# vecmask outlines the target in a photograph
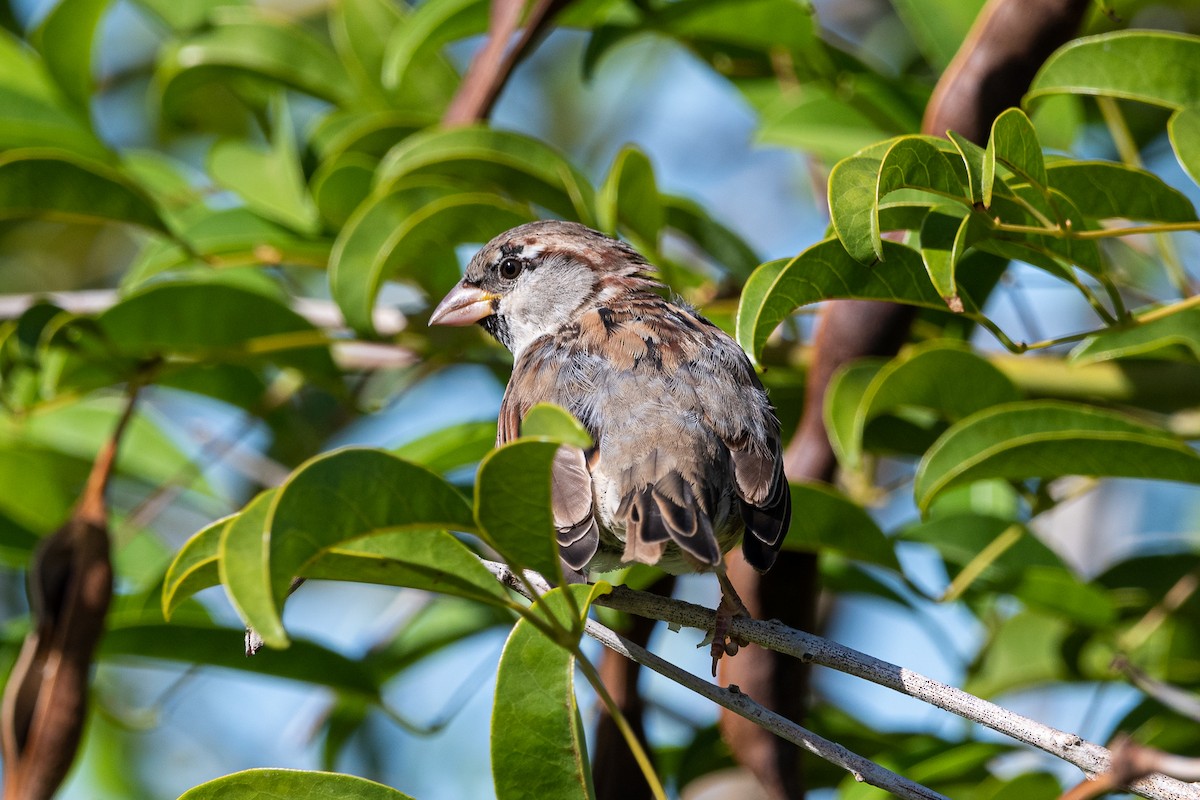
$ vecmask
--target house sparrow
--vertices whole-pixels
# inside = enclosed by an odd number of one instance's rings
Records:
[[[462,280],[435,308],[429,324],[466,325],[477,322],[515,355],[515,364],[499,412],[497,445],[516,439],[523,415],[538,402],[552,402],[569,410],[591,434],[594,444],[589,450],[563,446],[552,467],[552,503],[561,557],[568,580],[582,580],[586,570],[606,571],[634,561],[654,565],[668,572],[715,571],[722,583],[725,614],[746,612],[724,573],[723,556],[740,538],[746,561],[762,572],[772,566],[790,521],[790,496],[782,468],[779,422],[746,355],[729,336],[689,307],[662,298],[648,262],[630,246],[577,223],[541,220],[499,234],[473,257]],[[728,615],[713,640],[714,668],[722,652],[736,653],[737,645],[727,641]]]

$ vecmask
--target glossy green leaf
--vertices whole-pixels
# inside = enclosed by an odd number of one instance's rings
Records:
[[[655,181],[653,167],[644,153],[632,146],[627,146],[618,153],[608,174],[596,197],[596,212],[599,229],[611,235],[616,235],[619,224],[624,225],[643,242],[652,247],[656,246],[665,217]]]
[[[516,623],[501,654],[493,709],[491,744],[493,777],[497,800],[529,800],[533,798],[592,799],[595,795],[574,687],[575,659],[571,651],[542,633],[525,618]],[[533,609],[549,606],[543,611],[577,629],[580,625],[561,589],[555,589],[540,599]],[[574,595],[575,606],[585,612],[593,587],[584,584],[564,587]],[[578,641],[578,630],[571,639]]]
[[[322,162],[312,177],[311,188],[313,199],[323,221],[333,229],[341,229],[347,224],[356,209],[370,196],[377,161],[372,157],[361,153],[347,152]]]
[[[187,90],[196,85],[232,73],[283,85],[335,104],[348,103],[353,86],[335,54],[316,37],[301,27],[276,20],[256,11],[236,14],[225,14],[218,25],[187,39],[180,45],[166,48],[158,60],[156,77],[164,107],[169,112],[188,102]]]
[[[92,132],[88,117],[66,97],[52,76],[45,61],[37,56],[25,43],[6,30],[0,29],[0,104],[4,111],[0,118],[0,148],[29,147],[61,148],[95,159],[110,161],[111,154]]]
[[[1200,184],[1200,97],[1193,101],[1195,105],[1179,109],[1168,121],[1168,134],[1179,163],[1195,183]]]
[[[996,176],[995,166],[997,162],[1002,163],[1022,178],[1041,188],[1047,187],[1049,183],[1041,147],[1032,123],[1022,110],[1012,108],[1002,113],[993,123],[990,137],[985,153],[985,175]],[[985,183],[983,189],[985,205],[990,205],[993,192],[993,186]]]
[[[272,594],[270,551],[272,541],[269,531],[270,507],[278,490],[270,489],[260,493],[237,514],[221,527],[218,545],[218,576],[239,616],[247,626],[255,629],[266,645],[276,648],[288,647],[289,642],[281,620],[282,598],[277,600]],[[201,567],[199,574],[192,578],[191,585],[197,586],[200,578],[209,576]]]
[[[549,403],[538,403],[529,410],[521,422],[520,432],[522,437],[538,438],[574,446],[583,449],[591,448],[593,444],[592,437],[580,422],[562,407]]]
[[[429,573],[427,579],[478,596],[499,596],[495,581],[453,537],[428,534],[431,530],[473,531],[475,527],[468,504],[456,490],[433,472],[377,449],[347,448],[316,457],[298,468],[278,492],[256,539],[263,551],[256,562],[240,576],[247,601],[238,605],[269,646],[286,646],[287,639],[278,616],[293,577],[303,574],[329,551],[349,559],[356,553],[366,553],[367,567],[361,562],[345,577],[361,581],[371,559],[377,559],[377,568]],[[395,539],[376,542],[367,536],[399,532]],[[234,591],[225,578],[229,552],[222,556],[223,582]],[[227,540],[234,536],[235,519],[226,535]],[[447,566],[439,572],[436,568],[440,557]],[[260,533],[269,528],[269,538]]]
[[[334,47],[349,72],[356,77],[367,90],[380,88],[385,46],[395,29],[401,25],[404,18],[399,7],[390,0],[340,0],[332,5],[329,15],[329,30]]]
[[[281,99],[273,104],[272,120],[273,140],[269,148],[258,147],[240,139],[228,139],[218,142],[209,153],[208,170],[214,181],[240,195],[249,208],[266,218],[305,234],[314,234],[319,226],[316,209],[308,193],[286,107]]]
[[[948,131],[947,135],[957,149],[966,169],[967,181],[971,194],[971,198],[974,203],[984,203],[984,186],[989,181],[985,179],[986,150],[954,131]]]
[[[958,51],[980,10],[984,5],[983,0],[969,0],[947,4],[932,0],[895,0],[894,8],[926,60],[935,68],[944,69]]]
[[[877,200],[877,179],[881,163],[879,159],[856,156],[841,161],[835,165],[830,174],[828,184],[828,200],[831,216],[831,223],[845,250],[858,261],[869,262],[875,259],[875,237],[878,233]]]
[[[911,249],[891,242],[883,242],[886,263],[868,267],[848,253],[838,240],[827,240],[811,247],[793,259],[782,259],[766,263],[752,274],[743,291],[738,310],[736,337],[743,349],[756,361],[768,338],[777,326],[798,307],[828,299],[852,299],[888,301],[942,310],[946,304],[931,285],[921,256]],[[974,310],[969,298],[964,298],[967,310]]]
[[[824,484],[806,483],[790,485],[793,514],[792,521],[783,545],[786,550],[819,551],[832,550],[851,558],[900,570],[892,543],[883,533],[865,510],[848,499],[835,489]]]
[[[1047,172],[1050,185],[1070,199],[1084,217],[1095,219],[1119,218],[1163,222],[1184,222],[1197,220],[1195,208],[1184,194],[1169,186],[1158,176],[1140,169],[1110,162],[1068,160],[1047,165]]]
[[[1117,611],[1114,599],[1109,593],[1100,588],[1081,580],[1065,569],[1031,566],[1024,570],[1014,592],[1027,606],[1060,616],[1079,626],[1102,628],[1117,622]]]
[[[219,562],[221,540],[226,526],[237,515],[229,515],[211,523],[192,535],[178,552],[165,573],[162,594],[162,611],[164,619],[169,621],[176,609],[185,601],[201,590],[216,585],[220,582]]]
[[[356,110],[337,110],[322,117],[309,132],[309,144],[318,154],[322,162],[333,159],[344,153],[361,153],[380,159],[399,141],[420,130],[436,123],[437,117],[421,110]]]
[[[277,798],[289,798],[293,800],[341,800],[351,797],[361,800],[412,800],[407,795],[384,785],[354,776],[335,773],[280,769],[252,769],[222,777],[197,786],[180,796],[179,800],[273,800]]]
[[[428,271],[431,256],[439,251],[449,263],[457,264],[451,245],[468,242],[485,242],[501,232],[531,219],[533,215],[526,208],[493,193],[454,193],[438,196],[434,193],[404,190],[398,193],[377,196],[359,208],[343,230],[331,254],[329,274],[331,294],[342,310],[348,325],[360,331],[373,331],[372,315],[376,296],[385,281],[405,267],[415,272]],[[397,219],[397,224],[389,229],[378,227],[379,219]],[[456,280],[459,275],[456,265],[451,280]]]
[[[920,235],[921,253],[931,281],[952,312],[961,312],[963,308],[961,299],[958,295],[956,273],[959,264],[969,249],[987,236],[991,229],[990,223],[983,215],[973,212],[962,213],[962,209],[950,207],[936,207],[923,220]]]
[[[178,355],[199,359],[211,359],[254,363],[268,361],[296,368],[312,377],[332,381],[339,375],[323,336],[311,323],[281,302],[258,292],[229,285],[175,282],[154,284],[124,299],[98,316],[95,321],[118,353],[136,358],[154,358]]]
[[[1031,84],[1025,101],[1034,102],[1046,95],[1066,93],[1107,96],[1140,101],[1173,108],[1200,103],[1200,37],[1160,31],[1130,30],[1119,31],[1075,39],[1056,51],[1043,65]]]
[[[476,485],[475,512],[478,525],[487,535],[488,543],[498,551],[512,567],[536,570],[553,583],[561,583],[561,568],[556,540],[556,530],[551,511],[551,466],[559,444],[553,441],[518,440],[493,451],[480,464]]]
[[[1194,305],[1169,313],[1156,313],[1152,320],[1131,325],[1114,327],[1087,339],[1071,352],[1071,360],[1081,363],[1088,363],[1151,354],[1168,355],[1165,351],[1176,349],[1189,353],[1191,359],[1200,361],[1200,307]]]
[[[485,32],[488,26],[488,5],[486,0],[432,0],[417,7],[404,24],[397,27],[386,44],[381,67],[383,85],[397,95],[414,84],[429,79],[427,71],[433,69],[439,80],[445,81],[441,74],[446,68],[440,57],[440,49],[449,42]]]
[[[594,192],[584,176],[557,151],[540,141],[521,134],[477,126],[431,130],[408,138],[391,150],[380,165],[377,186],[385,191],[403,177],[418,175],[439,175],[458,179],[477,189],[492,191],[541,206],[561,216],[594,226]]]
[[[17,149],[0,153],[0,218],[39,217],[75,222],[123,222],[162,232],[167,230],[150,197],[118,172],[104,165],[62,152],[43,149]]]
[[[927,452],[918,468],[913,487],[918,506],[924,511],[938,494],[953,486],[988,478],[1025,479],[1080,475],[1103,477],[1127,477],[1200,483],[1200,456],[1174,436],[1116,413],[1089,406],[1050,401],[1031,401],[997,405],[972,415],[951,427]]]
[[[864,430],[873,419],[899,409],[916,407],[935,411],[942,419],[957,420],[987,407],[1016,400],[1019,394],[1010,380],[987,361],[961,345],[937,340],[918,347],[890,361],[871,376],[853,406],[853,415],[842,411],[842,389],[830,398],[832,402],[826,404],[826,422],[832,444],[841,462],[853,469],[860,468]]]
[[[184,4],[174,0],[135,0],[137,5],[148,11],[164,23],[168,28],[177,33],[186,33],[200,27],[208,22],[215,9],[233,6],[243,6],[248,4],[249,0],[190,0]]]
[[[31,37],[43,55],[47,68],[68,96],[82,108],[87,109],[93,85],[92,66],[92,49],[100,19],[108,8],[109,0],[61,0],[48,14]]]
[[[496,423],[479,421],[464,423],[439,430],[394,448],[393,454],[405,460],[422,465],[438,473],[444,473],[454,469],[479,462],[494,447],[497,431]]]

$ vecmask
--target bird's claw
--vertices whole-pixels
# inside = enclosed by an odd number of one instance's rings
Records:
[[[730,629],[732,621],[735,617],[749,617],[749,613],[739,601],[736,607],[731,608],[734,604],[728,600],[727,596],[723,594],[721,602],[717,608],[713,632],[699,646],[709,645],[712,659],[712,676],[716,677],[718,661],[725,655],[732,657],[737,654],[740,648],[747,645],[748,641],[742,637],[731,634]]]

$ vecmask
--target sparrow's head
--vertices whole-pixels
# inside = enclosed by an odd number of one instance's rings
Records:
[[[516,227],[494,238],[473,257],[461,282],[447,294],[431,315],[429,324],[468,325],[477,322],[517,356],[535,338],[555,331],[574,320],[581,313],[624,292],[647,291],[658,284],[645,275],[654,270],[631,246],[575,222],[539,221]]]

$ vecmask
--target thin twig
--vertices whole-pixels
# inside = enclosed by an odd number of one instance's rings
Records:
[[[605,646],[657,672],[719,705],[752,721],[775,734],[851,772],[855,779],[886,790],[900,797],[921,800],[949,800],[945,796],[895,773],[837,744],[815,734],[757,703],[734,686],[722,688],[671,663],[627,640],[600,623],[590,619],[586,623],[585,632]],[[542,592],[549,588],[544,579],[530,572],[519,578],[506,564],[484,561],[484,565],[505,585],[523,594],[527,583],[534,585]]]

